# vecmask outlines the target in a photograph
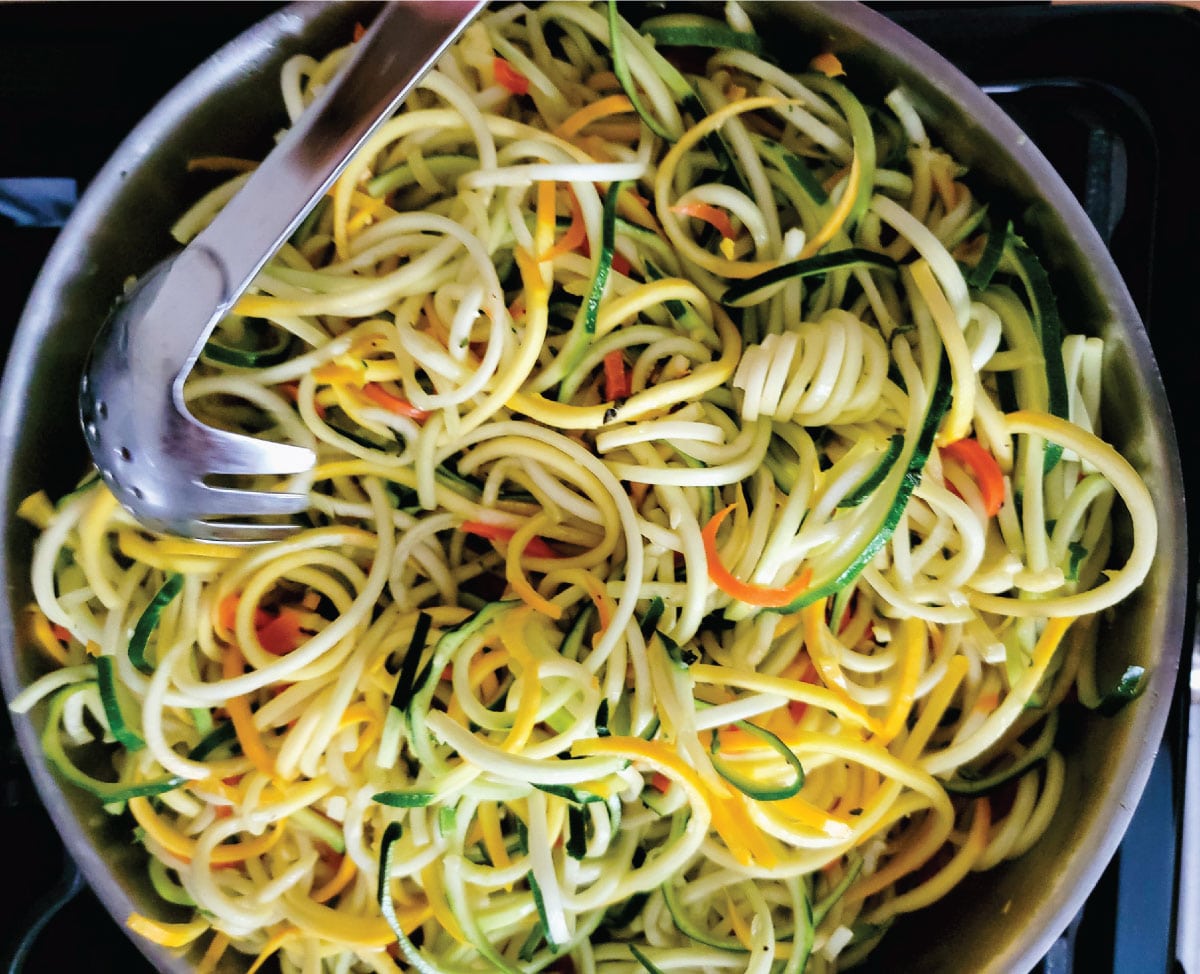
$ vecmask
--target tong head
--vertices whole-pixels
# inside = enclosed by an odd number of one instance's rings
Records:
[[[227,204],[181,253],[153,269],[112,313],[99,334],[88,361],[79,396],[81,420],[96,466],[121,503],[146,526],[187,536],[230,541],[269,540],[287,531],[286,517],[306,507],[304,494],[260,489],[260,485],[213,483],[223,478],[298,475],[312,467],[316,455],[305,447],[269,442],[204,426],[187,411],[182,386],[213,328],[341,172],[351,156],[392,112],[484,5],[483,0],[424,0],[383,6],[344,67]]]
[[[274,442],[205,425],[186,408],[182,386],[212,325],[187,321],[192,302],[179,306],[179,275],[188,275],[185,293],[203,304],[207,293],[225,290],[218,263],[180,255],[155,268],[109,316],[89,356],[80,385],[79,406],[84,435],[99,472],[120,503],[144,526],[163,532],[212,541],[247,542],[275,540],[300,527],[292,517],[308,507],[306,493],[262,487],[262,479],[296,477],[313,468],[315,452],[303,446]],[[232,478],[253,479],[253,484],[221,482]],[[162,287],[167,278],[174,278],[171,288]]]

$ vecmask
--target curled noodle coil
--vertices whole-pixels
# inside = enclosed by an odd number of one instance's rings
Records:
[[[885,342],[877,330],[844,311],[833,308],[815,322],[803,322],[782,334],[769,334],[758,344],[745,349],[731,384],[743,392],[740,413],[747,422],[763,416],[778,420],[791,420],[806,426],[834,426],[875,420],[889,405],[889,393],[900,393],[888,379],[889,359]]]

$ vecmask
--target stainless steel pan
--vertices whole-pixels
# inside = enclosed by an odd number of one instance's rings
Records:
[[[1024,218],[1023,230],[1047,262],[1068,328],[1101,335],[1107,340],[1105,434],[1140,469],[1159,505],[1161,550],[1145,588],[1108,621],[1103,638],[1115,671],[1135,661],[1151,671],[1146,695],[1112,719],[1090,718],[1072,730],[1066,798],[1048,834],[1021,860],[964,882],[937,910],[900,919],[885,938],[871,968],[883,971],[1022,973],[1036,963],[1081,905],[1113,854],[1145,784],[1165,723],[1180,654],[1186,581],[1183,491],[1176,442],[1164,392],[1143,326],[1103,245],[1069,191],[1036,148],[986,96],[938,55],[875,12],[849,3],[749,3],[761,29],[785,64],[799,68],[821,48],[835,49],[857,82],[866,79],[881,95],[901,81],[914,93],[938,139],[971,167],[975,179]],[[64,492],[84,469],[86,454],[77,426],[73,388],[92,337],[127,274],[144,272],[171,249],[167,228],[186,202],[185,163],[191,155],[263,153],[284,119],[277,94],[278,67],[295,51],[324,52],[346,37],[354,20],[367,17],[357,5],[305,4],[283,9],[221,50],[172,91],[130,135],[91,185],[47,260],[22,318],[0,389],[0,499],[5,513],[0,583],[0,674],[8,698],[37,674],[39,663],[21,629],[21,609],[32,599],[27,576],[33,532],[11,514],[19,500],[39,486]],[[135,908],[158,912],[139,859],[119,824],[77,791],[62,787],[48,768],[38,745],[41,710],[15,720],[17,735],[43,801],[88,880],[119,923]],[[165,971],[187,971],[192,963],[144,943],[150,961]]]

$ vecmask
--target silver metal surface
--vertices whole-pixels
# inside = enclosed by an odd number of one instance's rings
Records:
[[[881,95],[902,82],[927,114],[929,131],[972,170],[971,178],[1022,218],[1022,231],[1048,263],[1068,327],[1105,337],[1105,436],[1137,466],[1159,504],[1160,552],[1145,586],[1106,620],[1102,638],[1110,673],[1131,661],[1146,666],[1151,677],[1145,695],[1112,719],[1075,714],[1064,740],[1069,772],[1063,803],[1049,831],[1028,854],[989,873],[970,876],[935,909],[903,917],[889,931],[868,970],[930,974],[1019,974],[1031,970],[1078,911],[1113,854],[1144,786],[1166,721],[1179,660],[1187,575],[1182,478],[1173,428],[1157,366],[1133,304],[1101,241],[1052,167],[1004,113],[944,59],[880,15],[854,3],[746,3],[782,66],[800,70],[822,49],[836,50],[855,82]],[[64,395],[63,377],[75,375],[100,320],[126,274],[162,259],[165,234],[191,193],[181,161],[194,155],[259,153],[279,122],[277,70],[292,52],[322,53],[349,38],[353,23],[370,15],[363,6],[299,3],[273,16],[225,47],[169,94],[126,140],[87,190],[44,267],[21,320],[0,391],[0,501],[9,519],[0,524],[0,677],[9,700],[43,670],[24,628],[34,530],[10,517],[18,501],[38,488],[65,493],[87,462],[72,395]],[[48,766],[38,740],[45,708],[14,719],[15,732],[43,801],[88,881],[120,924],[132,910],[158,916],[163,906],[145,878],[144,856],[91,798],[59,780]],[[180,957],[139,938],[138,945],[160,970],[183,974],[194,969],[195,955]],[[231,954],[221,971],[245,970]]]
[[[1195,918],[1200,917],[1200,629],[1196,628],[1187,671],[1189,679],[1189,709],[1185,760],[1186,768],[1180,850],[1177,939],[1176,956],[1185,974],[1200,974],[1200,925]],[[1200,606],[1200,591],[1197,591],[1195,604]],[[1200,628],[1200,619],[1194,620]]]
[[[483,0],[414,0],[386,5],[357,44],[349,62],[250,177],[242,189],[183,251],[150,270],[109,316],[95,342],[80,383],[79,406],[85,439],[98,469],[117,499],[144,525],[158,531],[217,541],[268,541],[292,532],[296,525],[285,516],[303,511],[308,501],[305,492],[213,485],[212,478],[298,475],[313,467],[316,455],[308,446],[276,442],[214,428],[199,421],[184,403],[184,383],[212,331],[266,263],[324,195],[355,152],[394,110],[483,6]]]

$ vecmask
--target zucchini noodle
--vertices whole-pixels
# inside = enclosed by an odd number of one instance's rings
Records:
[[[895,918],[946,897],[964,877],[1027,852],[1049,824],[1065,787],[1059,711],[1080,705],[1112,713],[1139,693],[1145,673],[1130,666],[1115,688],[1097,687],[1100,621],[1145,579],[1157,543],[1154,503],[1136,470],[1101,438],[1103,341],[1063,332],[1046,272],[1012,227],[998,222],[902,88],[868,106],[855,93],[856,78],[780,69],[734,2],[723,20],[680,12],[629,25],[613,7],[555,2],[483,14],[367,145],[215,332],[186,388],[190,406],[206,423],[315,448],[307,512],[293,535],[263,546],[212,545],[144,531],[92,475],[56,504],[38,493],[19,512],[37,526],[29,636],[47,668],[11,705],[45,712],[44,747],[60,776],[136,826],[163,909],[128,919],[133,931],[201,962],[294,972],[661,971],[835,972],[872,949]],[[295,56],[282,70],[282,101],[294,122],[345,58],[347,46],[323,59]],[[253,161],[212,158],[193,168],[236,172],[178,219],[176,237],[188,240],[233,196]]]

